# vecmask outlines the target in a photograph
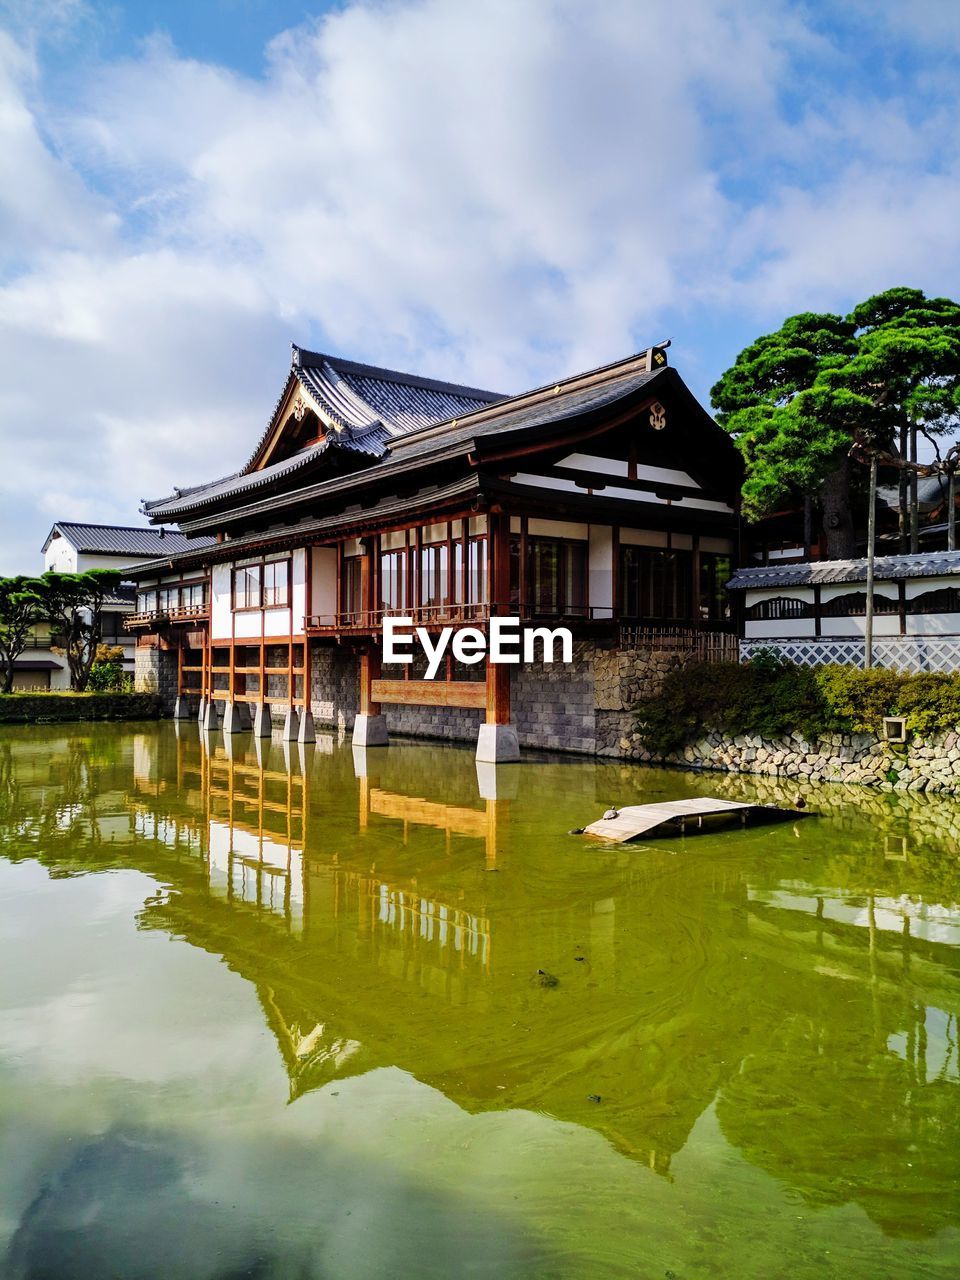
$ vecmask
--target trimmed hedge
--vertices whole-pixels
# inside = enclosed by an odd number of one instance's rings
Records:
[[[156,693],[136,693],[98,692],[80,693],[58,692],[19,692],[0,696],[0,723],[51,723],[88,720],[95,721],[108,721],[158,719],[161,713],[161,700]]]
[[[659,695],[637,704],[638,732],[646,749],[657,755],[670,755],[710,730],[732,736],[748,734],[776,740],[798,731],[810,741],[835,732],[880,733],[884,716],[903,715],[909,730],[924,735],[950,731],[960,725],[960,674],[923,673],[912,675],[881,669],[862,670],[847,666],[800,667],[761,653],[746,665],[697,663],[672,670],[665,679]]]

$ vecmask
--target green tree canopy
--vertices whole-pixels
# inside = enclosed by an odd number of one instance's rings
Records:
[[[43,584],[39,580],[21,575],[7,578],[0,578],[0,691],[7,693],[12,691],[15,662],[25,649],[35,627],[46,619],[46,609]]]
[[[744,512],[755,519],[811,496],[819,500],[828,555],[850,555],[855,548],[849,498],[849,452],[855,441],[895,453],[907,433],[920,432],[934,443],[960,427],[960,305],[946,298],[928,299],[917,289],[894,288],[860,303],[848,316],[808,313],[792,316],[774,333],[761,337],[743,351],[710,392],[719,423],[735,437],[746,464]]]
[[[86,690],[101,638],[101,616],[104,603],[121,581],[121,574],[110,570],[94,570],[82,573],[46,572],[41,579],[46,615],[68,660],[73,691]]]

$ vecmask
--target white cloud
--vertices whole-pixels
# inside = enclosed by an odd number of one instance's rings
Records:
[[[548,0],[468,6],[449,0],[410,0],[389,5],[356,4],[273,40],[261,80],[180,56],[165,36],[152,37],[134,57],[102,64],[77,103],[45,103],[33,60],[8,40],[1,47],[0,128],[10,140],[17,183],[0,185],[0,228],[9,229],[6,283],[0,285],[0,429],[12,459],[0,481],[9,516],[0,532],[7,570],[31,564],[54,502],[64,502],[63,517],[100,508],[105,519],[135,519],[138,498],[221,473],[243,463],[283,380],[289,339],[507,390],[610,359],[671,332],[687,339],[689,365],[720,373],[695,338],[717,312],[732,309],[765,325],[802,306],[841,306],[866,291],[903,281],[945,293],[960,291],[960,255],[951,228],[958,195],[956,88],[919,113],[906,83],[884,97],[795,3],[744,6],[731,0],[692,0],[684,5]]]

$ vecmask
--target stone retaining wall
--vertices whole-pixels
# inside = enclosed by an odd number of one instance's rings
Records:
[[[830,734],[817,741],[808,741],[799,732],[784,740],[770,740],[750,735],[727,736],[712,732],[672,756],[657,757],[646,751],[638,735],[632,732],[621,738],[622,754],[641,763],[658,763],[690,768],[763,775],[800,781],[845,783],[890,790],[960,793],[960,737],[956,731],[930,738],[915,738],[905,745],[886,743],[866,734]]]
[[[137,693],[149,693],[159,695],[162,715],[172,715],[177,696],[178,674],[178,663],[176,651],[153,648],[138,645],[134,650],[134,687]]]

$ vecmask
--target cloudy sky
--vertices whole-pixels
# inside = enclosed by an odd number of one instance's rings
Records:
[[[241,466],[268,416],[288,369],[290,342],[509,392],[616,358],[671,336],[673,362],[701,398],[745,343],[799,309],[840,309],[895,283],[960,297],[960,4],[955,0],[486,0],[349,0],[333,5],[287,0],[0,0],[0,572],[36,571],[43,536],[57,517],[139,524],[138,502]]]

